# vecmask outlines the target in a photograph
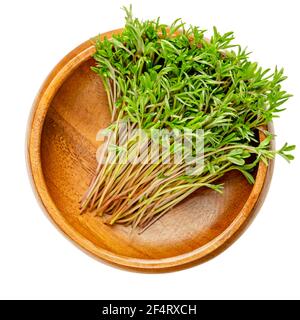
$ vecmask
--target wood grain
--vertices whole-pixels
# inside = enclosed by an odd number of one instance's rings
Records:
[[[206,260],[222,251],[238,237],[255,215],[266,194],[272,172],[273,163],[267,168],[262,162],[259,165],[254,186],[249,185],[245,179],[237,172],[231,172],[222,179],[225,192],[221,195],[209,189],[202,188],[177,206],[141,235],[130,234],[130,229],[119,225],[112,227],[103,224],[102,219],[89,214],[79,215],[79,200],[88,186],[96,167],[96,150],[99,143],[95,140],[98,130],[109,125],[109,114],[106,96],[100,78],[89,69],[95,63],[90,56],[95,51],[91,41],[87,41],[72,51],[58,64],[47,78],[35,100],[28,126],[28,166],[34,189],[38,198],[48,215],[58,228],[84,250],[96,257],[116,265],[135,270],[151,272],[177,270]],[[109,37],[120,29],[101,35]]]

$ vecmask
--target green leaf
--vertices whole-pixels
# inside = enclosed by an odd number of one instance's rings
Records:
[[[260,143],[259,147],[261,148],[265,148],[270,145],[271,140],[273,139],[273,135],[270,134]]]
[[[227,159],[229,159],[227,160],[234,164],[241,166],[245,164],[245,161],[244,160],[240,158],[232,157],[229,156]]]

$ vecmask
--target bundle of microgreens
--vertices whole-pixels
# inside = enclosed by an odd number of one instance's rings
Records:
[[[273,136],[268,130],[268,124],[282,110],[281,106],[291,96],[281,89],[281,82],[286,78],[283,74],[283,70],[264,70],[255,63],[248,60],[249,54],[238,45],[232,44],[233,36],[232,32],[221,35],[215,27],[210,41],[204,37],[205,31],[195,27],[187,28],[179,19],[168,27],[158,21],[140,21],[132,17],[131,9],[126,9],[126,24],[121,34],[113,35],[111,39],[97,40],[95,57],[96,65],[93,69],[102,79],[107,93],[112,119],[111,132],[118,134],[117,156],[109,156],[111,133],[104,144],[98,168],[94,178],[81,203],[82,212],[92,210],[99,215],[105,215],[107,224],[124,223],[144,230],[165,213],[200,187],[208,187],[221,192],[221,185],[216,181],[227,172],[233,170],[239,170],[250,183],[254,183],[255,170],[259,161],[266,163],[278,153],[288,160],[294,159],[290,153],[295,147],[286,144],[280,149],[276,151],[271,150],[270,145]],[[128,161],[119,161],[125,149],[129,158],[135,157],[135,144],[140,144],[140,159],[146,158],[148,142],[141,139],[134,129],[149,130],[155,129],[176,130],[194,132],[198,129],[203,129],[203,164],[200,171],[187,175],[186,171],[187,163],[164,162],[164,152],[153,163]],[[120,132],[121,123],[126,123],[129,128],[126,140]],[[170,144],[171,160],[177,147],[174,138]],[[260,143],[259,132],[266,138]],[[159,139],[157,148],[161,150]],[[191,137],[191,144],[195,143]]]

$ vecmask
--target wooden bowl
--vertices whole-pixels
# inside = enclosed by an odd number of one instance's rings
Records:
[[[106,95],[100,79],[90,68],[95,63],[91,56],[94,52],[94,47],[91,41],[87,41],[68,54],[52,71],[42,86],[35,100],[28,126],[28,163],[34,189],[42,205],[54,223],[74,242],[87,252],[96,257],[116,265],[136,270],[152,272],[157,271],[169,271],[190,266],[213,257],[231,244],[250,222],[265,197],[272,170],[272,164],[267,167],[261,162],[258,167],[255,184],[250,186],[241,174],[232,171],[223,178],[224,194],[219,194],[209,189],[202,188],[172,210],[141,235],[130,235],[130,228],[119,225],[112,227],[105,225],[101,219],[90,214],[79,215],[79,200],[88,186],[96,167],[96,133],[109,124],[110,117]],[[120,29],[101,35],[109,37]]]

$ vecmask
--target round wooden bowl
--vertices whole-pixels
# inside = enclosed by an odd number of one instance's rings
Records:
[[[100,79],[90,68],[95,63],[91,56],[94,52],[94,47],[91,41],[87,41],[68,54],[52,71],[42,86],[35,100],[28,126],[28,164],[35,192],[45,210],[53,222],[77,245],[94,256],[118,266],[136,270],[152,272],[159,271],[170,271],[190,266],[213,257],[231,244],[241,233],[255,215],[265,196],[272,171],[272,164],[267,167],[261,162],[258,167],[255,184],[251,186],[240,173],[232,172],[223,177],[224,189],[223,195],[208,189],[202,188],[180,204],[140,235],[130,233],[130,228],[119,225],[112,227],[105,225],[101,218],[88,214],[79,215],[79,201],[88,186],[96,167],[97,132],[108,125],[110,117],[106,95]],[[109,37],[120,29],[101,35]]]

